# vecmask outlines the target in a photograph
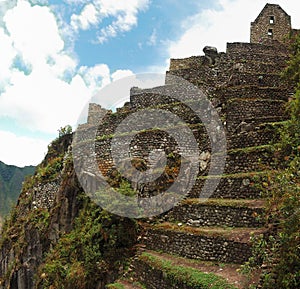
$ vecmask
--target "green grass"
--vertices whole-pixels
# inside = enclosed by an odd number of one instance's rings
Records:
[[[230,284],[223,278],[211,273],[204,273],[195,269],[190,267],[186,267],[173,264],[171,261],[163,260],[148,253],[143,253],[139,258],[152,267],[158,268],[159,270],[163,271],[164,275],[168,279],[173,283],[178,284],[185,284],[193,288],[204,289],[235,289],[237,288]]]
[[[277,145],[272,145],[266,144],[268,145],[263,145],[251,147],[240,148],[236,149],[228,150],[227,152],[228,154],[241,153],[249,153],[261,151],[267,151],[271,152],[275,150],[275,146]]]
[[[235,199],[209,199],[204,201],[200,201],[202,200],[198,198],[194,199],[187,199],[181,202],[181,204],[194,205],[198,205],[200,204],[204,206],[216,206],[227,207],[244,208],[251,207],[253,200]]]
[[[152,224],[151,227],[146,224],[143,224],[144,228],[149,228],[155,230],[162,231],[168,231],[176,233],[192,234],[195,235],[207,237],[218,238],[229,241],[235,241],[239,242],[238,238],[241,234],[245,235],[249,235],[249,240],[251,234],[256,233],[261,230],[256,228],[240,227],[236,228],[237,227],[226,227],[228,226],[220,227],[215,226],[211,227],[193,227],[183,224],[182,226],[178,226],[178,222],[163,222],[165,223]],[[240,242],[245,244],[245,241]]]
[[[253,178],[259,176],[264,176],[268,175],[271,171],[275,172],[275,170],[267,170],[263,171],[259,171],[240,173],[229,174],[219,175],[201,176],[197,177],[198,180],[202,180],[218,178],[229,178],[233,179],[246,178]]]

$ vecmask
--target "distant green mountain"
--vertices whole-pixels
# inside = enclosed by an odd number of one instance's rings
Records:
[[[15,166],[11,165],[7,165],[0,161],[0,218],[8,214],[13,205],[15,204],[19,196],[21,190],[22,184],[26,176],[34,174],[35,166],[26,166],[22,168]]]

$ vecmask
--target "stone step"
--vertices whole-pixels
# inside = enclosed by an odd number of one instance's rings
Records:
[[[242,173],[227,175],[218,176],[202,177],[197,178],[196,182],[194,186],[188,195],[189,198],[200,198],[204,184],[211,179],[217,179],[219,183],[217,187],[211,193],[209,197],[219,199],[219,198],[226,199],[256,199],[261,198],[261,188],[257,184],[263,183],[269,171],[264,171],[260,172],[256,172]]]
[[[255,176],[265,173],[266,168],[270,167],[274,161],[274,157],[272,153],[273,146],[264,146],[260,147],[253,147],[228,151],[225,161],[225,165],[222,167],[220,162],[216,159],[219,156],[215,155],[215,162],[213,170],[209,173],[210,163],[209,159],[201,162],[201,168],[195,181],[191,184],[191,188],[187,193],[185,185],[181,187],[183,175],[178,181],[172,172],[180,167],[176,165],[172,170],[168,177],[164,174],[152,183],[141,185],[140,196],[145,198],[156,195],[160,192],[167,191],[171,185],[175,185],[177,192],[185,193],[185,197],[196,198],[212,198],[243,199],[255,199],[260,197],[260,189],[255,186]],[[216,175],[218,171],[220,175]],[[185,175],[188,179],[188,174]]]
[[[267,99],[280,100],[287,101],[289,97],[293,95],[294,91],[291,89],[289,90],[281,88],[264,87],[258,86],[239,86],[235,87],[227,87],[219,88],[214,91],[213,97],[218,99],[222,102],[225,102],[231,99],[241,98],[244,99]]]
[[[240,266],[232,264],[217,264],[209,262],[202,262],[179,257],[178,256],[152,251],[146,251],[134,262],[135,272],[135,278],[148,288],[155,289],[195,289],[204,288],[227,289],[242,289],[244,285],[249,284],[245,278],[237,272]]]
[[[274,149],[274,146],[264,145],[266,146],[244,148],[240,149],[230,150],[227,151],[226,161],[224,170],[224,174],[233,174],[253,172],[260,172],[265,170],[273,163],[274,159],[273,153]]]
[[[233,118],[235,119],[248,120],[259,118],[267,118],[271,116],[282,118],[287,116],[285,112],[286,102],[281,100],[267,99],[254,99],[250,98],[246,99],[240,98],[236,98],[228,101],[224,110],[223,110],[227,117],[227,123]]]
[[[251,94],[252,88],[246,87],[248,88],[233,87],[232,89],[228,88],[223,88],[227,98],[222,100],[223,96],[215,95],[213,96],[212,103],[216,109],[226,120],[228,122],[232,119],[248,120],[260,118],[263,119],[272,118],[276,117],[279,121],[283,118],[287,117],[285,112],[286,100],[292,94],[285,92],[284,100],[274,98],[272,93],[274,90],[278,97],[284,91],[281,89],[259,88],[255,88],[255,93]],[[171,103],[167,103],[156,106],[155,102],[149,103],[148,102],[147,107],[153,109],[161,109],[176,115],[187,124],[195,125],[203,122],[198,115],[208,114],[209,112],[204,103],[199,102],[199,100],[189,100],[188,103],[191,107],[179,102]],[[110,130],[97,131],[100,138],[104,135],[109,136],[113,134],[116,127],[115,120],[112,119],[112,124]],[[166,120],[166,123],[160,123],[158,127],[171,129]],[[259,98],[260,91],[264,91],[266,94]],[[218,89],[216,93],[222,94],[222,89]],[[139,125],[137,122],[135,130],[139,131]],[[241,97],[240,93],[244,93],[246,91],[247,94]],[[233,91],[229,98],[229,91]],[[127,131],[129,135],[132,131]],[[123,118],[127,117],[124,113]],[[222,107],[219,103],[223,103]],[[202,133],[205,129],[201,131]]]
[[[258,124],[270,122],[278,122],[287,120],[288,116],[286,112],[286,102],[278,100],[274,100],[246,99],[233,99],[228,102],[223,112],[226,117],[226,125],[229,131],[233,131],[238,132],[243,124]]]
[[[288,88],[292,85],[286,81],[283,80],[280,74],[281,73],[275,73],[271,74],[269,73],[256,73],[258,72],[252,73],[251,73],[235,71],[230,74],[228,79],[225,83],[229,86],[243,86],[256,85],[262,87],[275,87]]]
[[[233,118],[232,120],[223,124],[223,128],[226,135],[225,140],[227,149],[231,150],[240,148],[255,147],[266,145],[273,144],[277,142],[279,135],[280,128],[287,122],[285,121],[271,122],[263,122],[263,119],[247,119],[248,122],[241,120],[237,118]],[[204,125],[201,123],[199,124],[193,124],[188,126],[194,134],[195,138],[199,145],[199,150],[202,151],[207,150],[211,150],[211,142],[210,142]],[[180,132],[180,127],[173,129]],[[273,121],[273,115],[271,118]]]
[[[275,142],[278,136],[279,129],[285,122],[262,122],[267,118],[263,115],[263,119],[255,118],[239,119],[239,110],[232,108],[235,110],[228,113],[234,116],[231,120],[224,123],[223,129],[225,130],[226,136],[225,141],[228,150],[240,148],[260,146],[270,144],[271,141]],[[168,153],[174,145],[172,145],[172,141],[165,132],[165,138],[163,133],[159,133],[156,128],[151,130],[144,131],[143,134],[129,133],[125,135],[133,140],[131,146],[131,155],[135,157],[144,156],[139,152],[142,145],[144,147],[143,151],[146,151],[146,145],[162,143],[162,139],[167,139],[169,144],[166,153]],[[199,145],[199,151],[210,150],[211,146],[204,124],[200,123],[195,124],[187,124]],[[125,136],[120,136],[114,135],[108,135],[106,139],[97,140],[96,145],[97,151],[103,152],[102,157],[105,153],[106,157],[110,159],[110,163],[113,163],[110,153],[111,143],[112,138],[119,139],[121,143],[124,138],[125,141]],[[174,135],[180,136],[181,129],[185,126],[181,125],[175,126],[171,129],[169,127],[161,125],[160,130],[171,132]],[[250,117],[251,108],[250,105],[245,105],[244,111],[248,110],[248,117]],[[263,110],[261,103],[258,100],[256,108],[258,110]],[[229,107],[235,107],[231,103]],[[268,116],[273,120],[273,117]]]
[[[267,54],[262,53],[258,52],[252,53],[246,53],[232,52],[226,56],[233,61],[237,62],[258,61],[262,63],[272,63],[280,65],[284,65],[289,59],[289,56],[285,55]]]
[[[241,200],[207,199],[207,200],[198,198],[196,199],[187,199],[181,202],[162,218],[166,221],[174,223],[182,223],[186,225],[195,227],[208,226],[247,227],[251,228],[263,226],[265,223],[263,219],[264,207],[264,200]]]
[[[222,107],[216,108],[225,119],[227,123],[232,121],[235,122],[238,120],[250,121],[259,119],[261,123],[266,122],[286,120],[287,116],[285,112],[286,100],[291,94],[290,90],[287,92],[282,89],[276,88],[250,87],[235,87],[230,88],[228,87],[221,89],[221,88],[217,90],[215,95],[213,95],[212,103],[215,107],[222,103],[223,103]],[[186,123],[194,126],[202,122],[199,116],[206,112],[206,107],[197,100],[190,100],[188,103],[194,110],[181,103],[166,103],[162,105],[156,106],[155,102],[146,104],[148,108],[158,109],[162,109],[176,115]],[[108,137],[114,133],[115,126],[113,124],[109,131],[98,132],[100,138],[107,135]],[[282,93],[285,93],[283,101],[281,99]],[[139,124],[137,124],[135,129],[139,131]],[[159,124],[163,130],[164,123]],[[170,129],[167,122],[165,126]],[[206,129],[201,129],[202,134]],[[131,134],[130,130],[127,134]],[[274,91],[275,96],[272,95]],[[241,96],[244,92],[246,94]]]
[[[257,73],[264,74],[279,74],[285,69],[286,65],[286,63],[262,63],[258,61],[250,60],[246,62],[243,61],[237,62],[230,67],[230,72],[232,73],[237,72],[244,73],[259,74]]]
[[[161,251],[170,254],[176,254],[182,257],[207,261],[209,261],[242,264],[248,260],[251,255],[250,235],[260,234],[265,231],[265,229],[237,228],[226,228],[226,229],[218,227],[196,228],[184,225],[181,226],[166,222],[155,225],[151,225],[143,223],[140,225],[144,230],[144,234],[141,242],[145,245],[147,249]]]
[[[227,131],[229,135],[238,134],[246,130],[251,130],[261,125],[261,124],[270,123],[285,123],[289,118],[288,116],[282,115],[275,116],[268,115],[270,116],[263,116],[255,118],[241,119],[237,117],[238,118],[233,118],[229,120],[225,123]]]
[[[266,70],[271,70],[272,65],[278,65],[276,64],[269,63],[262,66],[258,63],[253,61],[252,65],[247,66],[242,63],[238,64],[233,64],[224,71],[213,70],[205,71],[189,69],[184,69],[172,72],[172,74],[181,77],[206,91],[212,91],[216,88],[222,87],[233,86],[243,87],[248,86],[256,86],[266,88],[282,88],[290,90],[294,83],[289,83],[281,78],[281,72],[284,65],[280,64],[275,71],[269,72]],[[159,103],[159,96],[151,95],[150,102],[148,99],[148,103],[152,103],[152,99],[155,103]],[[146,97],[144,103],[140,107],[145,107]],[[244,65],[245,69],[241,66]]]
[[[228,150],[233,149],[251,147],[266,145],[270,144],[271,142],[274,143],[279,139],[279,129],[283,126],[284,122],[279,122],[275,123],[265,123],[257,125],[249,124],[245,124],[239,127],[237,131],[227,132],[226,141],[227,139],[227,146]]]
[[[227,43],[227,53],[230,55],[235,53],[238,54],[253,54],[258,53],[266,55],[273,55],[288,56],[290,52],[289,52],[288,48],[282,45],[267,45],[263,44],[247,43],[236,42],[234,43]]]

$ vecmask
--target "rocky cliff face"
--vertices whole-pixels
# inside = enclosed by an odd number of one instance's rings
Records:
[[[110,215],[91,203],[82,191],[73,168],[71,152],[72,135],[65,135],[52,142],[44,161],[39,165],[33,177],[27,180],[24,185],[17,205],[4,225],[2,233],[0,263],[0,288],[24,289],[41,288],[104,288],[104,284],[117,278],[122,270],[126,260],[133,252],[136,236],[135,222]]]

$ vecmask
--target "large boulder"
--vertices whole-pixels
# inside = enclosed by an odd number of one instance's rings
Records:
[[[216,60],[218,57],[218,51],[216,47],[209,46],[205,46],[203,50],[203,53],[204,51],[206,57],[209,61],[210,64],[215,64]]]

